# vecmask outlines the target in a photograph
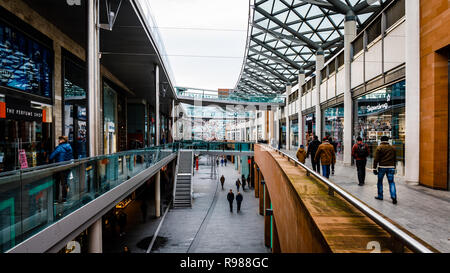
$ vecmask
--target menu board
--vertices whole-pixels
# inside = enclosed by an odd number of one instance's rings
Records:
[[[18,31],[0,22],[0,86],[10,87],[21,91],[49,98],[51,98],[52,92],[52,70],[53,54],[50,50]]]

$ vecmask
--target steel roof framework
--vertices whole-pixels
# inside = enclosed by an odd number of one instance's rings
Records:
[[[337,53],[343,46],[344,34],[344,21],[346,16],[354,16],[359,29],[375,15],[382,10],[386,3],[394,0],[255,0],[253,7],[253,17],[249,25],[249,30],[247,54],[235,90],[235,96],[274,96],[284,93],[286,85],[291,85],[297,82],[299,71],[303,71],[308,75],[315,73],[315,55],[321,50],[326,58]]]

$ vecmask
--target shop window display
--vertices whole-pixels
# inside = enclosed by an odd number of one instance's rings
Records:
[[[355,133],[353,143],[358,136],[363,138],[364,142],[368,144],[370,149],[370,155],[368,159],[368,166],[371,166],[376,147],[380,144],[382,136],[388,136],[397,153],[397,168],[401,174],[404,174],[404,158],[405,126],[405,80],[395,84],[379,90],[370,93],[359,98],[355,102],[355,112],[356,116],[354,125]]]
[[[324,118],[323,135],[332,137],[334,142],[336,143],[336,155],[338,160],[343,160],[343,155],[344,123],[344,104],[334,107],[327,108],[324,112],[323,116]]]
[[[8,26],[0,21],[0,86],[7,87],[51,99],[52,93],[53,55],[52,51],[33,40],[29,38],[24,34],[17,30]]]

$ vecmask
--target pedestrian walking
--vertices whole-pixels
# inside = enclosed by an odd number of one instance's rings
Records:
[[[222,156],[221,161],[221,166],[225,165],[224,164],[224,160]]]
[[[72,148],[68,141],[68,136],[58,136],[58,145],[55,149],[51,154],[49,158],[50,161],[54,161],[57,163],[66,161],[73,160],[73,153]],[[69,175],[71,171],[69,170],[67,171],[60,171],[55,174],[55,191],[54,200],[58,202],[58,203],[65,202],[67,198],[68,188],[67,180]],[[59,195],[61,191],[61,196]]]
[[[221,187],[222,185],[222,189],[223,191],[224,187],[225,178],[223,174],[220,179]]]
[[[219,165],[219,159],[217,157],[216,162],[217,168]]]
[[[337,151],[337,141],[336,143],[330,135],[329,138],[329,143],[333,146],[335,155],[336,155]],[[333,175],[334,177],[335,163],[332,163],[331,168],[331,175]]]
[[[232,189],[230,189],[229,193],[227,195],[227,199],[229,203],[230,208],[230,212],[234,211],[233,210],[234,192],[233,194]]]
[[[394,148],[389,144],[389,137],[385,136],[382,136],[380,145],[376,148],[373,164],[374,174],[378,176],[378,184],[377,182],[378,195],[374,198],[379,200],[383,200],[383,179],[386,174],[388,180],[389,186],[390,194],[393,204],[397,204],[397,200],[396,189],[394,179],[396,164],[396,152]]]
[[[245,190],[246,180],[245,176],[243,173],[241,178],[242,180],[242,189]]]
[[[299,149],[297,151],[296,156],[299,162],[303,163],[304,165],[305,163],[305,161],[307,154],[305,150],[303,145],[300,145]]]
[[[311,160],[312,166],[314,171],[320,174],[320,160],[318,161],[315,160],[315,156],[318,149],[321,144],[322,143],[318,140],[318,136],[314,136],[314,140],[310,142],[307,152],[307,156],[308,158],[310,154],[311,156]]]
[[[241,184],[240,180],[238,178],[236,182],[237,191],[239,191]]]
[[[225,166],[227,166],[227,158],[225,156],[224,161]]]
[[[323,138],[323,142],[319,147],[315,155],[315,159],[316,161],[320,161],[322,165],[322,175],[327,178],[329,178],[330,174],[330,165],[335,163],[336,159],[334,150],[333,146],[329,143],[329,141],[327,137]]]
[[[365,183],[366,168],[367,158],[369,154],[369,148],[367,144],[363,143],[362,139],[363,138],[359,137],[357,138],[357,142],[352,148],[352,156],[354,157],[357,169],[358,183],[359,186],[363,186]]]
[[[125,214],[121,209],[118,213],[118,221],[120,233],[119,236],[123,236],[125,233],[125,229],[127,222],[127,214]]]
[[[240,212],[241,204],[243,200],[243,197],[241,193],[239,192],[238,191],[236,196],[237,208],[237,212]]]
[[[250,173],[247,177],[247,180],[246,180],[249,187],[249,188],[253,188],[253,185],[251,184],[252,182],[250,178]]]

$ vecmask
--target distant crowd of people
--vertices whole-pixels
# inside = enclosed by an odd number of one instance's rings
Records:
[[[297,151],[296,156],[299,161],[304,164],[309,156],[311,156],[311,164],[314,171],[320,174],[321,170],[324,177],[329,178],[330,174],[334,176],[336,159],[336,151],[337,143],[330,137],[325,137],[321,143],[316,135],[309,143],[306,151],[302,144]],[[389,144],[389,137],[383,136],[380,144],[375,150],[373,164],[373,174],[378,176],[377,187],[378,192],[374,199],[383,200],[383,181],[385,175],[388,179],[390,194],[393,204],[397,204],[397,200],[396,189],[394,179],[396,164],[396,152],[393,146]],[[355,161],[359,186],[364,186],[365,183],[367,159],[370,154],[368,145],[364,143],[361,137],[357,137],[357,141],[352,148],[352,155]]]

